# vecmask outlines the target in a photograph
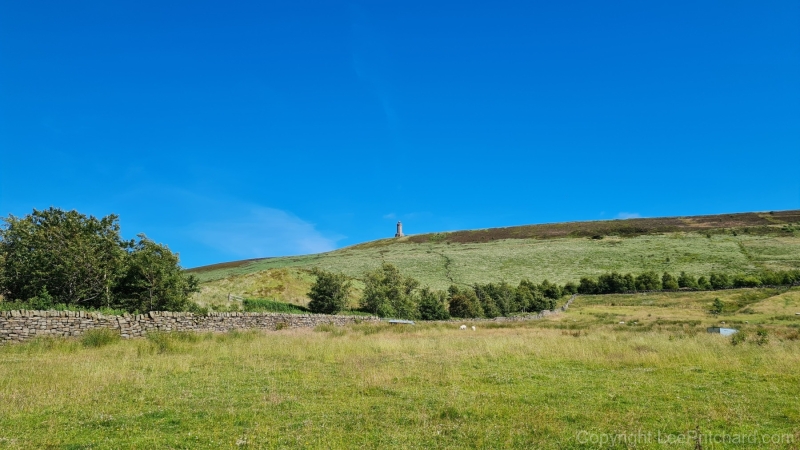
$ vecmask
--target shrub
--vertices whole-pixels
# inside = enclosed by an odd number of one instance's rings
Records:
[[[716,315],[722,313],[724,309],[724,305],[719,298],[715,298],[712,304],[711,310],[711,313]]]
[[[349,293],[351,285],[345,274],[336,274],[315,268],[311,271],[317,278],[307,295],[311,300],[308,306],[311,311],[315,313],[336,314],[347,306],[349,298]]]
[[[755,276],[739,275],[734,277],[733,284],[736,287],[757,287],[762,285],[761,280]]]
[[[456,285],[451,285],[448,291],[449,312],[452,317],[465,318],[476,318],[483,317],[484,313],[480,302],[473,289],[459,289]]]
[[[120,334],[114,330],[107,328],[88,329],[81,337],[81,344],[86,347],[102,347],[111,344],[120,340]]]
[[[697,289],[698,285],[697,280],[692,276],[688,274],[684,271],[682,271],[679,276],[677,280],[678,286],[681,288]]]
[[[679,285],[673,276],[667,272],[664,272],[662,276],[662,286],[664,290],[675,290],[679,289]]]
[[[594,294],[598,294],[598,283],[594,280],[586,277],[582,277],[580,281],[578,288],[578,293],[587,295]]]
[[[577,293],[578,293],[578,285],[571,281],[569,282],[568,282],[564,285],[562,290],[565,295],[573,295]]]
[[[648,271],[641,274],[637,276],[635,282],[636,286],[636,290],[645,291],[657,291],[662,289],[662,283],[661,279],[656,272],[652,271]]]
[[[758,345],[766,345],[768,342],[768,331],[765,329],[759,329],[756,333],[756,339],[754,342]]]
[[[405,319],[417,319],[419,314],[415,300],[414,291],[419,287],[419,282],[413,278],[402,276],[398,268],[391,264],[384,263],[381,267],[365,275],[365,286],[360,306],[364,310],[381,317],[395,317]]]
[[[419,294],[419,308],[420,318],[423,320],[446,320],[450,318],[446,303],[447,302],[445,293],[440,291],[432,291],[427,288],[423,288]]]
[[[711,289],[711,285],[709,281],[705,276],[700,276],[697,281],[697,285],[698,289],[705,290]]]
[[[731,283],[730,279],[726,274],[720,273],[711,273],[709,281],[713,289],[723,289],[731,287]]]
[[[739,344],[744,343],[746,340],[746,335],[744,332],[740,331],[735,333],[731,336],[731,344],[735,346]]]
[[[309,309],[302,306],[266,299],[243,299],[242,304],[245,312],[272,312],[296,314],[301,314],[309,312]]]

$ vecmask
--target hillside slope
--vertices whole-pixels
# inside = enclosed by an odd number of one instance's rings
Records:
[[[800,211],[772,212],[657,219],[640,219],[552,224],[416,235],[398,239],[385,239],[357,245],[322,254],[241,261],[202,267],[189,270],[202,280],[202,291],[196,298],[202,303],[222,302],[231,293],[244,296],[277,298],[298,303],[305,303],[305,293],[313,278],[306,272],[313,267],[344,273],[355,278],[385,262],[395,264],[406,274],[435,289],[443,289],[452,284],[484,283],[505,280],[515,283],[524,277],[536,282],[546,279],[555,282],[577,281],[581,276],[594,276],[610,271],[639,273],[649,270],[706,275],[712,271],[753,272],[764,268],[777,269],[800,268]]]

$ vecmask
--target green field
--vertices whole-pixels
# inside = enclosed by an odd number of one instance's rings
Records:
[[[46,340],[0,347],[0,448],[593,448],[695,448],[696,441],[679,443],[683,436],[698,431],[709,439],[758,439],[758,445],[704,442],[703,448],[797,448],[800,441],[800,315],[800,288],[578,297],[568,312],[545,320],[506,324],[475,322],[477,330],[460,331],[457,323],[424,324],[412,327],[357,325],[346,328],[222,334],[179,334],[112,343],[102,347],[85,347],[80,341]],[[742,329],[748,339],[734,346],[729,338],[705,333],[705,327],[723,322]],[[727,310],[717,318],[706,311],[715,296],[724,302]],[[637,441],[609,443],[622,436]]]
[[[552,282],[578,281],[582,276],[594,276],[611,271],[639,273],[650,270],[658,272],[668,271],[676,275],[683,271],[695,276],[706,275],[713,271],[733,273],[747,273],[765,269],[787,269],[800,268],[800,236],[729,234],[674,233],[625,237],[610,236],[600,240],[587,238],[509,239],[480,243],[434,243],[418,244],[400,240],[352,247],[318,255],[265,259],[242,265],[193,272],[202,280],[201,291],[195,298],[201,304],[224,303],[228,293],[248,297],[270,297],[300,304],[307,303],[305,295],[314,278],[306,272],[313,266],[359,278],[366,271],[374,269],[384,261],[394,264],[404,273],[435,289],[445,289],[451,284],[489,283],[504,280],[515,284],[525,277],[537,283],[547,279]]]

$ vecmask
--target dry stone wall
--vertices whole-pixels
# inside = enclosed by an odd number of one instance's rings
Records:
[[[343,325],[361,322],[379,322],[380,318],[376,317],[303,314],[259,313],[236,312],[199,315],[183,312],[152,312],[145,314],[116,316],[90,312],[62,311],[24,311],[0,311],[0,343],[21,342],[40,336],[55,336],[59,337],[78,336],[91,329],[106,328],[117,330],[123,338],[139,337],[149,332],[193,331],[198,332],[221,332],[250,329],[275,330],[285,328],[312,328],[322,324]]]
[[[0,312],[0,343],[21,342],[40,336],[53,336],[60,337],[79,336],[90,329],[106,328],[117,330],[123,338],[141,337],[149,332],[191,331],[198,332],[222,332],[251,329],[272,330],[287,328],[310,328],[326,324],[341,326],[363,322],[381,322],[380,318],[372,316],[346,316],[310,314],[252,313],[245,312],[211,313],[207,315],[197,315],[185,312],[152,312],[145,314],[116,316],[92,312],[15,310]],[[576,297],[574,294],[563,306],[554,311],[544,311],[533,315],[487,319],[452,319],[447,322],[480,321],[519,321],[540,319],[567,310]]]

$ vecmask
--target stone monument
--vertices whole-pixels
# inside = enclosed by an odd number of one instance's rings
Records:
[[[404,235],[402,229],[402,224],[399,220],[397,223],[397,230],[395,236],[395,238],[403,237]]]

